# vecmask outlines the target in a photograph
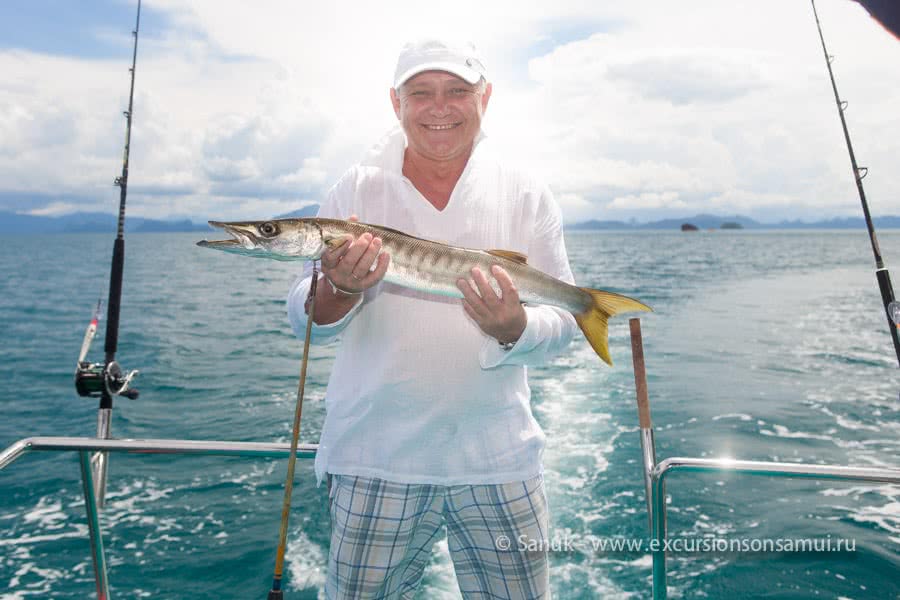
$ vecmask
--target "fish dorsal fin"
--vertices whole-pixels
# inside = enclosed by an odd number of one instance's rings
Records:
[[[485,251],[489,254],[510,260],[520,264],[527,264],[527,256],[521,253],[508,250],[493,249]]]

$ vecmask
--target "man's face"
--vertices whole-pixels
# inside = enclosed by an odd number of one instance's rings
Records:
[[[478,84],[470,84],[455,75],[441,71],[426,71],[415,76],[400,86],[399,90],[391,89],[391,97],[395,112],[408,138],[409,149],[428,159],[443,161],[469,155],[471,151],[474,140],[480,130],[481,121],[491,94],[490,83],[483,88]]]

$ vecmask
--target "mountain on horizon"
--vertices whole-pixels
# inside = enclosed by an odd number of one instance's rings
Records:
[[[793,221],[784,220],[778,223],[762,223],[751,218],[739,215],[727,215],[700,214],[688,217],[664,219],[650,222],[593,220],[567,225],[567,230],[680,230],[683,224],[689,223],[701,229],[720,229],[725,223],[735,223],[746,229],[865,229],[865,221],[860,217],[839,217],[813,222]],[[115,233],[117,216],[111,213],[74,213],[54,217],[29,215],[0,211],[0,233],[36,234],[41,233]],[[137,217],[127,217],[124,231],[131,233],[185,232],[208,231],[207,223],[196,223],[188,219],[176,220],[162,220]],[[291,212],[278,215],[271,218],[296,218],[313,217],[318,213],[319,204],[311,204]],[[900,228],[900,216],[884,216],[873,219],[877,228]]]
[[[17,233],[24,234],[47,233],[115,233],[117,226],[117,215],[110,213],[73,213],[55,217],[0,212],[0,233]],[[200,231],[208,229],[206,224],[196,224],[187,219],[179,220],[160,220],[137,217],[127,217],[125,223],[125,231],[134,233],[149,232],[169,232]]]
[[[115,233],[117,226],[117,215],[112,213],[80,212],[57,216],[40,216],[0,211],[0,233],[7,234],[87,233]],[[151,219],[139,217],[127,217],[125,223],[125,233],[193,232],[210,230],[208,224],[204,222],[196,223],[188,219],[174,220]],[[317,215],[319,204],[313,204],[283,215],[279,215],[274,218],[308,217]]]
[[[278,219],[285,218],[301,218],[314,217],[318,214],[319,208],[319,204],[311,204],[294,211],[273,217]]]

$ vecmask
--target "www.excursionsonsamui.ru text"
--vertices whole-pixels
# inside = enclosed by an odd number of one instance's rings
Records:
[[[521,535],[513,539],[502,534],[495,539],[496,548],[502,551],[513,550],[527,552],[587,552],[607,554],[656,552],[660,550],[672,553],[794,553],[856,552],[856,540],[828,536],[819,538],[735,538],[709,537],[667,538],[663,540],[634,538],[610,538],[591,536],[563,536],[546,539],[533,539],[526,535]]]

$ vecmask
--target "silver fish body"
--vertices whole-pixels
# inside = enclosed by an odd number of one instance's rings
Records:
[[[594,349],[607,362],[611,364],[606,341],[607,317],[629,310],[651,310],[647,306],[633,299],[608,292],[575,286],[564,282],[526,264],[524,255],[502,250],[482,250],[457,247],[411,236],[399,231],[375,225],[341,220],[317,218],[305,218],[226,223],[210,221],[210,225],[223,228],[233,236],[232,240],[198,242],[201,246],[249,256],[286,260],[312,260],[320,258],[326,248],[338,246],[367,232],[383,241],[382,250],[390,255],[390,262],[384,280],[395,284],[433,294],[462,298],[456,283],[460,278],[471,280],[471,271],[475,266],[487,275],[494,264],[506,270],[516,287],[521,302],[556,306],[572,313]],[[496,291],[500,292],[498,284],[493,277],[487,277]]]

